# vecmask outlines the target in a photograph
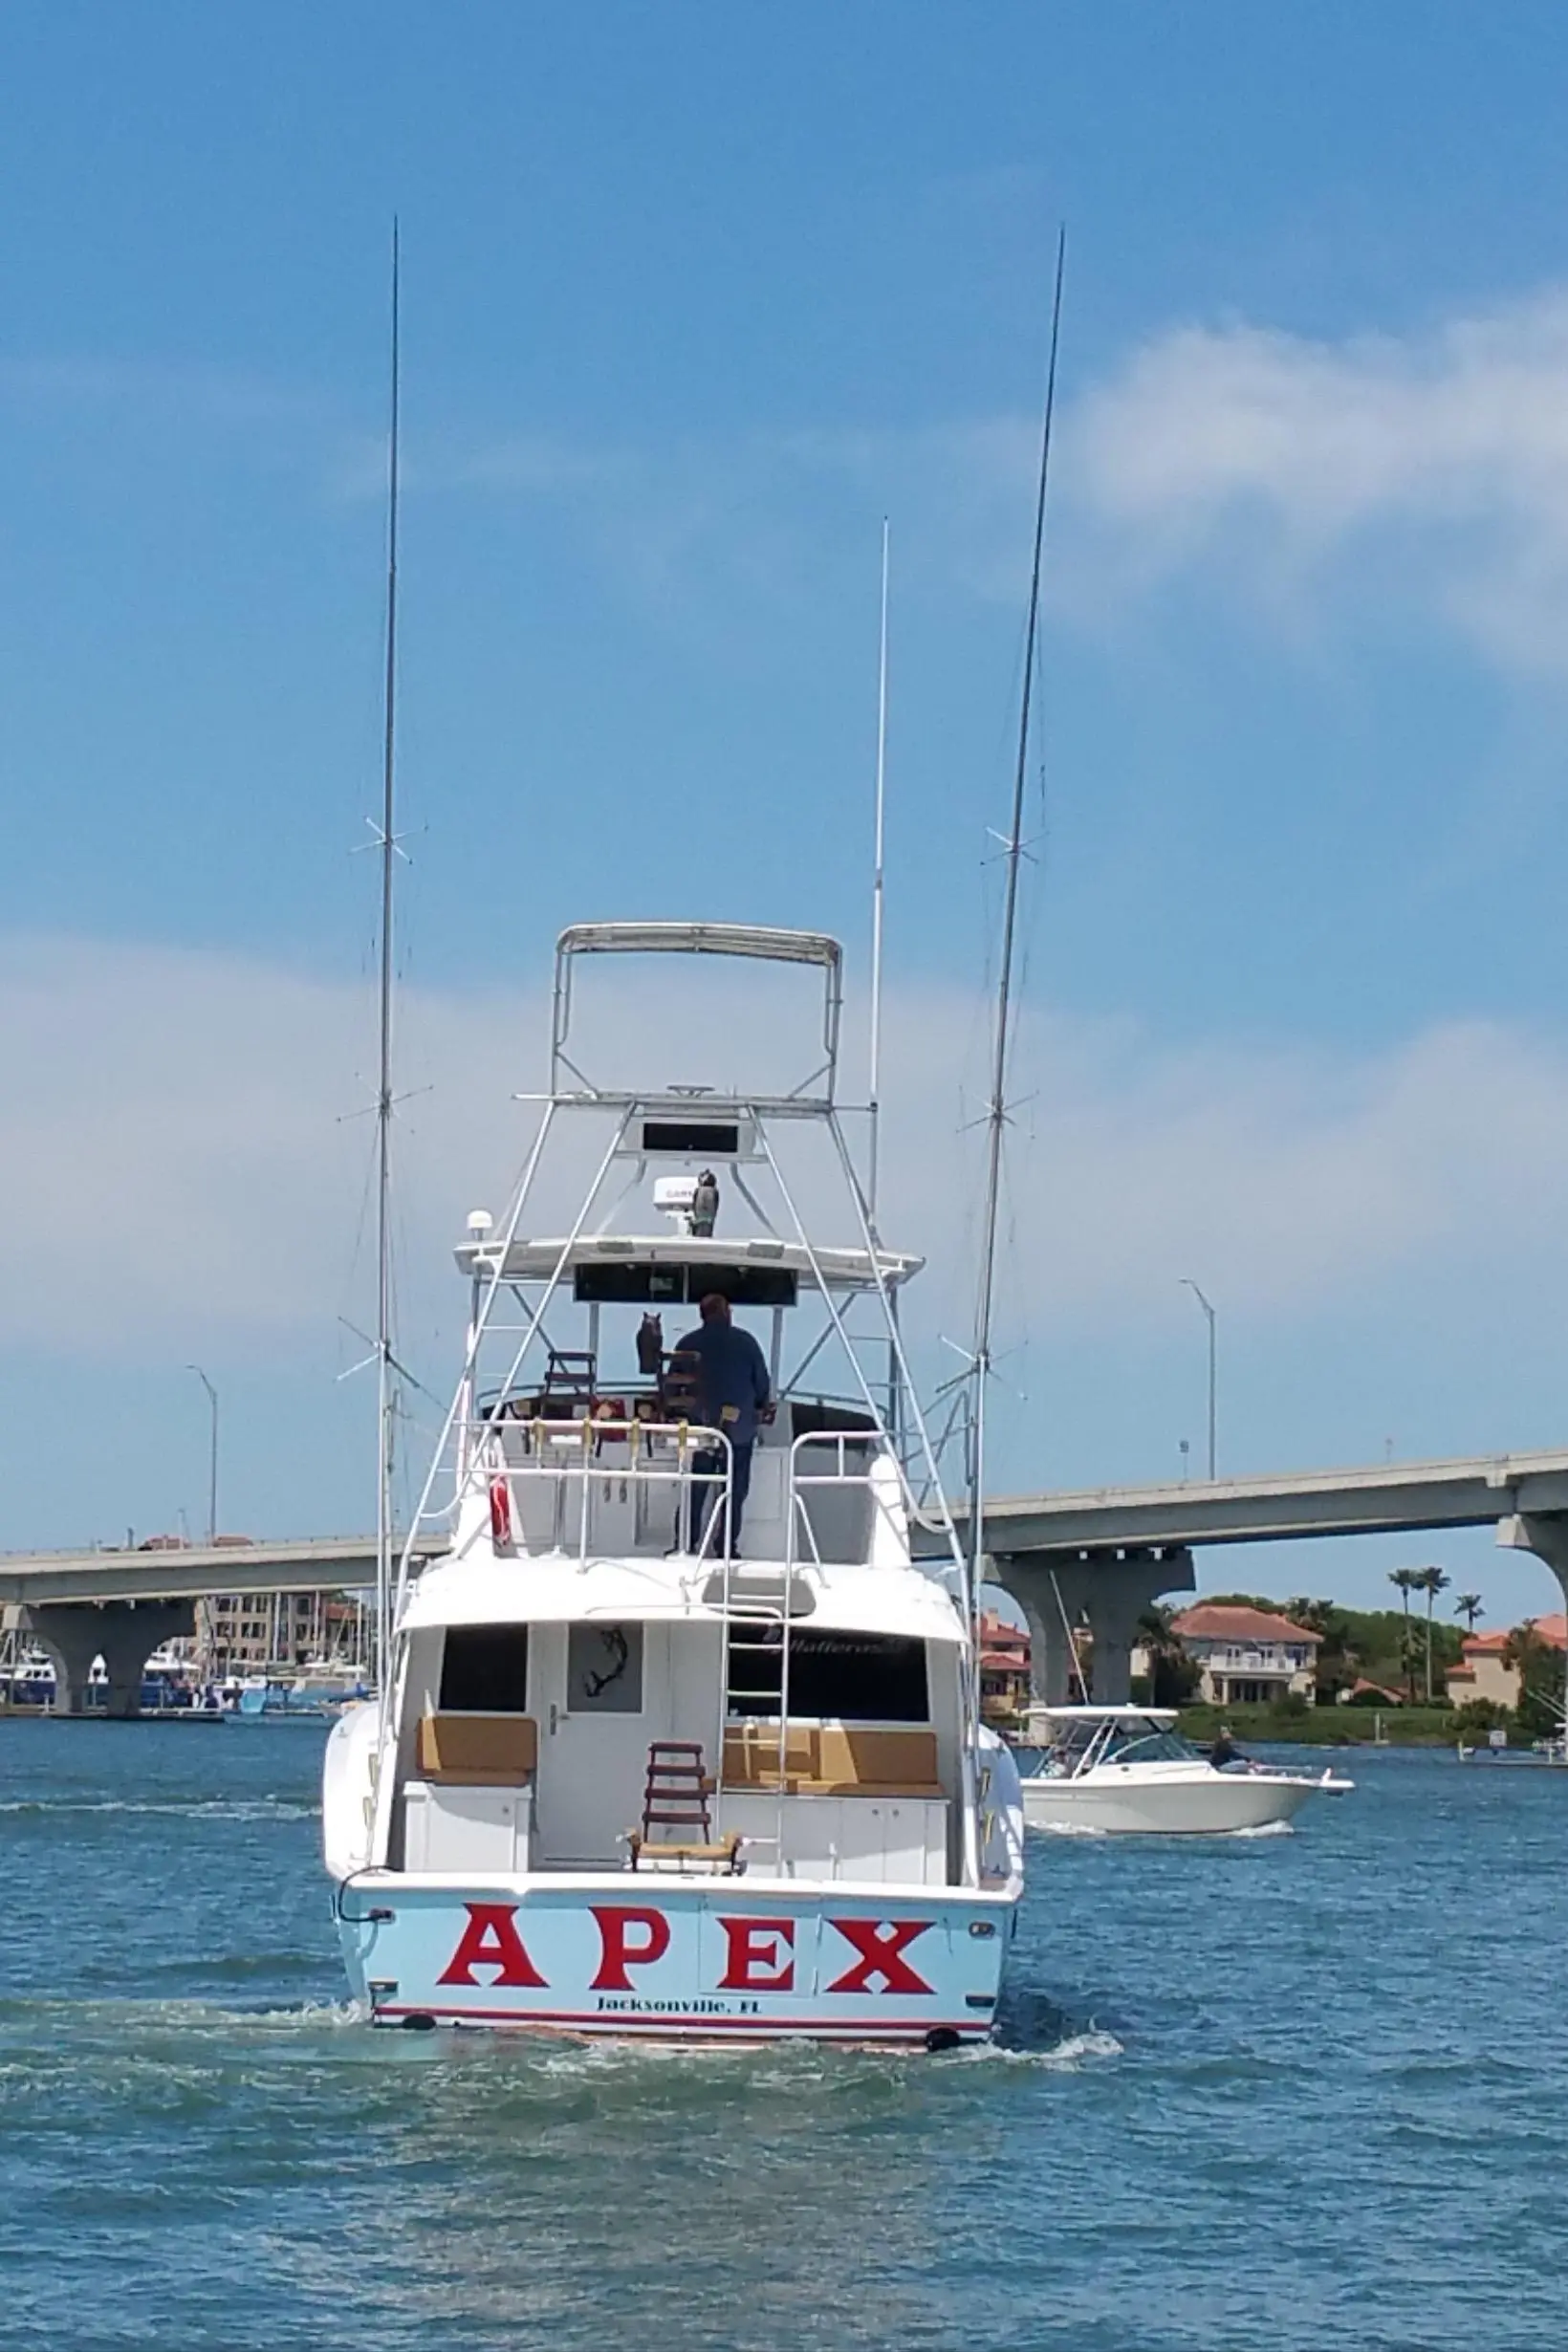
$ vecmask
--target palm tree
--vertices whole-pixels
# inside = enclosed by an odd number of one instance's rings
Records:
[[[1522,1674],[1540,1656],[1546,1645],[1535,1620],[1526,1620],[1510,1630],[1502,1654],[1504,1663],[1520,1670]]]
[[[1410,1595],[1417,1588],[1422,1572],[1409,1569],[1401,1569],[1389,1573],[1389,1581],[1400,1591],[1405,1615],[1404,1662],[1409,1704],[1414,1705],[1415,1696],[1409,1612]]]
[[[1458,1595],[1453,1605],[1454,1614],[1466,1618],[1467,1633],[1473,1634],[1475,1622],[1483,1607],[1482,1596],[1472,1593]]]
[[[1523,1728],[1530,1728],[1532,1716],[1538,1709],[1547,1720],[1536,1728],[1544,1730],[1556,1728],[1554,1719],[1561,1713],[1557,1702],[1544,1688],[1550,1647],[1535,1621],[1527,1620],[1511,1629],[1502,1653],[1503,1663],[1517,1671],[1519,1688],[1514,1711]]]
[[[1319,1698],[1331,1696],[1350,1678],[1350,1667],[1356,1663],[1348,1645],[1348,1621],[1342,1609],[1330,1601],[1298,1595],[1286,1601],[1284,1613],[1291,1622],[1321,1636],[1316,1654],[1315,1675]]]
[[[1432,1705],[1432,1615],[1435,1599],[1452,1580],[1441,1567],[1429,1566],[1414,1574],[1413,1588],[1424,1591],[1426,1597],[1426,1699],[1428,1706]]]
[[[1194,1695],[1201,1679],[1201,1670],[1189,1657],[1172,1623],[1177,1611],[1169,1604],[1153,1602],[1140,1616],[1137,1622],[1138,1639],[1146,1646],[1149,1658],[1149,1702],[1156,1706],[1183,1705]]]

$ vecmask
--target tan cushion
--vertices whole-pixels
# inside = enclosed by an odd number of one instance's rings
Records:
[[[776,1786],[779,1761],[779,1737],[776,1726],[749,1724],[726,1729],[724,1751],[724,1775],[728,1786]],[[791,1723],[788,1729],[785,1750],[786,1776],[815,1777],[817,1770],[819,1732],[816,1727]]]
[[[534,1774],[537,1758],[537,1728],[534,1719],[526,1716],[444,1713],[423,1715],[418,1726],[417,1762],[420,1775],[427,1781],[484,1786],[516,1786],[525,1784]]]
[[[936,1736],[931,1731],[792,1724],[787,1729],[783,1782],[788,1793],[938,1797],[945,1795],[938,1776]],[[764,1724],[730,1727],[725,1737],[724,1775],[726,1787],[776,1789],[780,1783],[778,1729]]]

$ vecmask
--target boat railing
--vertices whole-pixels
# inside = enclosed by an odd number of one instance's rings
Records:
[[[876,1469],[878,1461],[886,1458],[874,1431],[809,1431],[795,1438],[790,1446],[785,1502],[785,1566],[788,1573],[808,1557],[811,1565],[820,1568],[824,1559],[857,1560],[870,1557],[876,1501]],[[813,1514],[810,1497],[820,1493],[824,1499],[834,1493],[853,1493],[863,1499],[849,1512],[835,1514],[838,1524],[826,1513]],[[821,1470],[802,1470],[801,1458],[809,1448],[834,1448],[833,1467]],[[806,1554],[797,1553],[797,1540],[804,1535]],[[823,1535],[828,1537],[829,1550],[822,1551]],[[860,1459],[851,1464],[850,1448]]]
[[[466,1429],[469,1487],[487,1492],[496,1547],[532,1553],[575,1553],[579,1566],[603,1554],[688,1551],[698,1559],[718,1558],[729,1547],[734,1451],[723,1430],[686,1420],[664,1422],[601,1414],[580,1418],[488,1418]],[[690,1534],[697,1514],[703,1521],[693,1544]],[[659,1508],[672,1503],[672,1518]]]

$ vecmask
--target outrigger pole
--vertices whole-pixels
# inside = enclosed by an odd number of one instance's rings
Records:
[[[969,1522],[970,1544],[970,1605],[978,1624],[985,1535],[983,1520],[987,1392],[991,1371],[995,1254],[1001,1184],[1001,1154],[1008,1115],[1006,1087],[1011,1031],[1018,889],[1024,849],[1023,823],[1048,483],[1065,260],[1065,226],[1059,229],[1039,467],[1016,763],[1011,826],[1007,842],[1003,928],[990,1098],[987,1111],[988,1159],[983,1216],[981,1264],[972,1361],[974,1399],[969,1464]]]
[[[394,826],[397,575],[400,469],[400,239],[396,215],[392,227],[390,341],[390,402],[387,518],[388,522],[382,803],[379,840],[381,861],[380,943],[379,1068],[377,1101],[377,1313],[378,1418],[376,1666],[378,1682],[384,1694],[390,1659],[395,1405],[392,1357],[391,1176],[394,856],[398,853]]]
[[[887,517],[882,518],[879,660],[879,674],[870,992],[868,1209],[873,1234],[877,1232],[880,1137],[880,1085],[884,892],[884,824],[888,622],[889,531]]]

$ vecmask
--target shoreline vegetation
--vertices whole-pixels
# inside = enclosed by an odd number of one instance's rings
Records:
[[[1454,1748],[1462,1739],[1484,1744],[1487,1731],[1446,1707],[1394,1706],[1379,1711],[1358,1704],[1355,1708],[1320,1703],[1315,1706],[1260,1706],[1221,1708],[1205,1704],[1185,1707],[1179,1711],[1178,1730],[1200,1746],[1211,1743],[1225,1725],[1244,1748],[1253,1742],[1346,1748],[1385,1744],[1408,1747]],[[1529,1748],[1529,1737],[1511,1729],[1509,1744]]]
[[[1459,1594],[1452,1606],[1465,1626],[1435,1618],[1434,1603],[1452,1579],[1436,1568],[1394,1571],[1389,1579],[1401,1595],[1399,1609],[1356,1610],[1323,1599],[1297,1596],[1283,1601],[1245,1593],[1215,1596],[1216,1603],[1249,1607],[1283,1618],[1316,1636],[1312,1696],[1298,1689],[1267,1704],[1220,1706],[1199,1699],[1200,1667],[1180,1640],[1177,1610],[1159,1603],[1144,1613],[1139,1627],[1153,1666],[1149,1678],[1134,1681],[1133,1696],[1180,1710],[1180,1729],[1197,1743],[1212,1740],[1224,1724],[1240,1738],[1340,1747],[1379,1744],[1438,1747],[1484,1743],[1493,1730],[1505,1732],[1509,1747],[1529,1750],[1536,1740],[1561,1734],[1564,1664],[1561,1650],[1536,1633],[1534,1620],[1510,1631],[1501,1659],[1516,1679],[1517,1696],[1512,1707],[1483,1698],[1455,1705],[1448,1690],[1448,1676],[1464,1663],[1464,1645],[1482,1605],[1478,1594]],[[1426,1601],[1424,1613],[1411,1613],[1415,1595]]]

